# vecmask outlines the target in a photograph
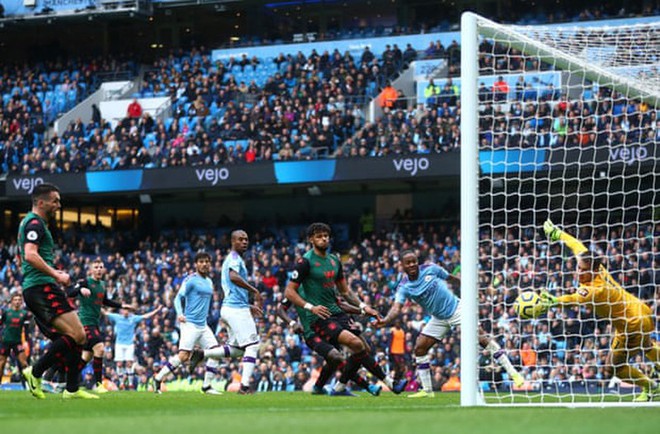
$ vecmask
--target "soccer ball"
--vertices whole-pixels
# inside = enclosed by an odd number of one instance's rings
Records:
[[[517,315],[522,319],[529,319],[538,317],[544,312],[544,308],[541,302],[541,297],[532,291],[521,292],[514,304],[514,309]]]

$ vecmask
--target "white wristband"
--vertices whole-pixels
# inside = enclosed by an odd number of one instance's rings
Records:
[[[305,302],[304,309],[311,311],[314,306],[310,303],[308,301],[306,304]]]
[[[295,320],[291,320],[289,323],[289,327],[294,327],[296,325],[296,321]]]
[[[366,308],[367,306],[367,304],[363,302],[360,302],[359,307],[361,310]]]

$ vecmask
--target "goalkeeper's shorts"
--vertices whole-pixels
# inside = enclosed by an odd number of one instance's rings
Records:
[[[636,350],[644,350],[651,345],[650,335],[654,329],[653,319],[649,316],[638,318],[626,321],[624,327],[617,327],[615,334],[612,340],[611,348],[615,350],[619,349]]]

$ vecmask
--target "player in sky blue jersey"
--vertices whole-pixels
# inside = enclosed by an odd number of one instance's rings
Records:
[[[460,324],[461,301],[453,293],[446,283],[460,285],[460,279],[449,274],[446,270],[439,266],[431,263],[420,266],[417,255],[412,250],[405,250],[400,257],[405,274],[397,287],[394,302],[386,317],[376,320],[376,327],[383,327],[391,323],[400,313],[402,307],[406,300],[410,300],[418,304],[432,317],[420,333],[416,341],[414,351],[418,377],[422,384],[423,390],[408,397],[414,398],[433,397],[430,367],[431,358],[428,353],[431,347],[443,337],[452,327]],[[489,351],[491,355],[499,364],[503,366],[514,383],[518,388],[524,384],[524,378],[515,369],[498,343],[488,337],[484,331],[480,329],[479,344]]]
[[[114,324],[115,344],[115,353],[114,358],[117,368],[117,372],[128,389],[134,387],[134,353],[135,347],[134,342],[136,325],[143,320],[151,318],[160,311],[160,306],[149,313],[142,315],[135,315],[125,308],[120,309],[120,314],[112,313],[106,313],[107,319]]]
[[[178,354],[172,356],[154,377],[154,392],[161,393],[161,383],[166,375],[174,371],[182,364],[189,360],[195,344],[199,344],[202,348],[207,349],[218,347],[218,341],[207,323],[207,319],[214,292],[213,282],[209,276],[211,265],[211,256],[205,252],[199,252],[194,256],[195,273],[188,276],[183,281],[174,301],[174,305],[180,326],[181,334]],[[207,360],[202,393],[213,395],[218,395],[222,393],[212,388],[211,382],[217,373],[218,361],[213,359]],[[199,362],[191,360],[191,372]]]
[[[258,290],[248,282],[248,272],[242,256],[248,248],[249,242],[247,233],[242,230],[234,230],[231,235],[231,250],[223,262],[221,280],[224,297],[221,312],[221,318],[227,325],[229,334],[227,345],[193,352],[191,364],[195,364],[203,358],[221,359],[227,357],[238,357],[242,355],[242,365],[240,394],[248,394],[253,393],[249,385],[254,369],[260,341],[253,315],[262,315],[261,307],[262,298]],[[251,293],[254,298],[254,305],[250,304],[249,297]]]

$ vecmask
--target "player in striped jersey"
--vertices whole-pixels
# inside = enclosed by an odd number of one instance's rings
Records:
[[[547,308],[554,306],[583,305],[591,305],[597,317],[611,320],[612,327],[615,331],[609,355],[609,362],[616,376],[641,387],[642,391],[634,400],[638,402],[645,402],[660,397],[660,385],[636,368],[627,363],[632,356],[641,352],[650,360],[657,364],[660,360],[660,345],[652,340],[651,335],[654,330],[654,320],[652,310],[643,302],[622,288],[610,274],[600,258],[594,257],[580,241],[553,224],[551,220],[547,220],[543,227],[545,234],[553,241],[562,241],[571,249],[578,261],[576,275],[579,285],[575,293],[556,297],[545,291],[541,296]]]

